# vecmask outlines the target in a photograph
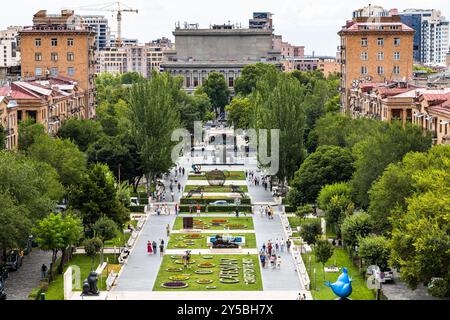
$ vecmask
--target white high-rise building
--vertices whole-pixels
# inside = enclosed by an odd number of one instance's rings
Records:
[[[13,26],[6,29],[8,30],[0,30],[0,67],[4,67],[6,68],[18,66],[20,65],[20,52],[18,48],[19,43],[18,42],[18,34],[22,27]]]
[[[101,15],[86,15],[82,16],[84,24],[90,27],[96,33],[95,40],[96,51],[103,49],[108,46],[110,37],[110,31],[108,23],[108,19]]]
[[[416,32],[414,39],[414,59],[423,64],[428,64],[445,65],[446,61],[446,55],[448,51],[449,43],[449,23],[441,13],[439,10],[430,9],[425,10],[421,9],[407,9],[400,13],[401,18],[403,23],[413,28]]]

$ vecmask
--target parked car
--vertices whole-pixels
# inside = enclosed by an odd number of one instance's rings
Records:
[[[393,283],[394,281],[394,276],[393,272],[391,268],[387,268],[381,273],[383,274],[384,282],[387,283]]]
[[[1,276],[0,278],[0,300],[6,300],[7,295],[6,292],[4,284],[4,280]]]
[[[19,250],[12,250],[8,256],[7,257],[6,261],[6,265],[9,270],[16,271],[22,266],[22,263],[23,257],[19,254]]]
[[[131,197],[130,200],[130,206],[139,206],[140,202],[139,203],[139,198],[137,197]]]
[[[225,206],[230,204],[227,201],[223,200],[218,200],[209,204],[212,205],[218,205]]]

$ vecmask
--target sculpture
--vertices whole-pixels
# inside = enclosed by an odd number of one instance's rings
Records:
[[[83,288],[82,295],[97,295],[99,294],[98,285],[97,287],[98,278],[98,274],[95,272],[91,272],[88,277],[83,283]]]
[[[348,272],[347,268],[344,267],[342,270],[342,274],[338,277],[337,281],[331,284],[329,281],[325,281],[325,285],[331,288],[334,294],[338,296],[341,299],[346,299],[351,295],[352,291],[352,284],[351,286],[352,279],[348,276]]]
[[[229,172],[225,170],[223,171],[216,169],[205,173],[205,175],[207,179],[209,185],[214,186],[222,186],[225,184],[226,178],[230,177],[229,176]]]

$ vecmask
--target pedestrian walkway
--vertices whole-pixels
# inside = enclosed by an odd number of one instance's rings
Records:
[[[39,286],[41,278],[41,265],[45,263],[48,268],[50,265],[52,253],[51,251],[44,251],[34,248],[30,254],[24,257],[22,267],[17,271],[9,273],[9,277],[5,282],[5,287],[7,294],[7,300],[28,300],[29,293],[35,288]],[[56,269],[57,266],[53,267]]]
[[[116,283],[116,285],[111,291],[117,290],[122,291],[130,290],[135,291],[144,290],[148,291],[152,289],[160,267],[162,259],[159,254],[159,244],[162,238],[167,246],[168,238],[166,232],[166,227],[168,223],[172,227],[176,216],[174,215],[162,215],[160,216],[149,216],[137,240],[131,253],[128,258],[125,266]],[[158,247],[158,254],[149,255],[147,252],[147,241],[157,241]]]

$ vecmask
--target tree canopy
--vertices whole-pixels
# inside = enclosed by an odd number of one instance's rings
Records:
[[[208,76],[201,89],[207,94],[211,101],[211,105],[214,111],[218,114],[224,111],[225,107],[228,103],[230,93],[227,82],[222,73],[217,72],[213,72],[208,74]]]

